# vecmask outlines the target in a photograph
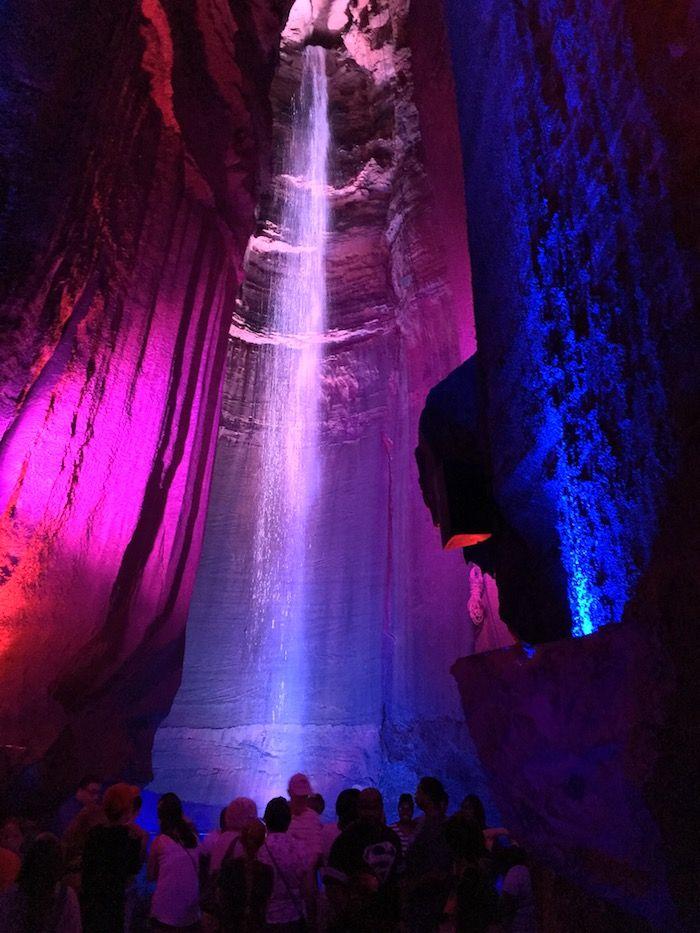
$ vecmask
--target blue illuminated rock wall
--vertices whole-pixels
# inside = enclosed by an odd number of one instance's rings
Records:
[[[533,554],[536,599],[555,609],[540,620],[531,640],[549,640],[567,632],[582,636],[621,618],[651,552],[677,453],[677,371],[689,363],[676,352],[691,314],[688,243],[678,243],[672,196],[673,157],[656,116],[664,97],[649,101],[623,3],[544,1],[514,5],[493,0],[476,5],[447,0],[448,16],[460,108],[478,345],[487,398],[485,415],[491,451],[496,497],[503,514]],[[671,44],[658,50],[670,60],[686,52]]]
[[[634,0],[465,4],[446,0],[461,121],[477,336],[494,486],[505,529],[519,546],[494,538],[502,608],[511,607],[510,625],[537,642],[600,629],[590,637],[463,658],[454,669],[470,731],[503,818],[537,863],[591,896],[630,914],[629,922],[605,925],[571,902],[566,917],[544,928],[560,931],[633,930],[639,921],[665,931],[698,929],[697,843],[690,814],[697,808],[697,685],[700,523],[698,519],[698,275],[700,144],[700,29],[696,3]]]

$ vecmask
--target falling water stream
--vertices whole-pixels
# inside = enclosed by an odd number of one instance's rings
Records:
[[[464,746],[458,700],[446,675],[451,659],[471,650],[467,631],[452,624],[464,612],[462,556],[450,564],[440,554],[412,472],[416,406],[446,369],[442,355],[416,345],[414,333],[432,334],[418,313],[433,314],[433,304],[416,304],[415,330],[395,327],[340,338],[327,323],[327,240],[331,239],[335,263],[344,257],[343,231],[330,232],[329,113],[325,48],[290,44],[274,102],[280,134],[271,201],[261,202],[261,230],[251,241],[240,318],[233,321],[229,362],[203,549],[189,615],[182,681],[169,714],[155,735],[153,792],[177,791],[188,802],[212,808],[202,825],[216,818],[222,803],[241,793],[262,803],[286,790],[289,775],[303,769],[326,796],[354,783],[382,786],[388,793],[414,787],[416,774],[437,766],[433,734],[454,771],[455,748]],[[366,295],[360,282],[355,300],[372,316],[376,271],[368,270]],[[368,234],[384,250],[384,240],[362,226],[348,240],[363,257]],[[484,785],[472,780],[473,758],[467,756],[463,771],[483,797]],[[287,112],[286,96],[293,72],[300,78]],[[392,309],[382,306],[375,314],[387,317]],[[407,368],[406,357],[422,362]]]
[[[326,323],[325,241],[327,226],[327,163],[329,139],[325,53],[321,47],[309,46],[303,52],[301,86],[293,107],[291,131],[279,180],[283,202],[280,221],[279,272],[272,280],[269,297],[269,327],[274,339],[264,348],[263,375],[267,388],[263,423],[258,515],[254,541],[253,610],[249,638],[258,662],[258,676],[268,678],[269,721],[273,723],[303,723],[305,674],[304,633],[311,568],[309,564],[309,519],[320,488],[318,434],[321,351],[320,338]]]

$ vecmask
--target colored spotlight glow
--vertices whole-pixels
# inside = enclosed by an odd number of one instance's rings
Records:
[[[451,536],[444,546],[444,550],[451,550],[466,547],[474,546],[487,540],[491,537],[491,533],[459,533]]]

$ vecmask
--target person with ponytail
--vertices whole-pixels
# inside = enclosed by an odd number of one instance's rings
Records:
[[[149,856],[147,873],[150,881],[155,881],[156,885],[151,904],[151,922],[154,929],[161,930],[196,931],[200,928],[199,887],[199,842],[195,828],[184,816],[181,802],[175,793],[167,793],[159,799],[158,810],[160,832],[153,842]]]

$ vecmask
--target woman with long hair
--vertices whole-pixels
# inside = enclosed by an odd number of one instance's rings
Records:
[[[267,929],[279,933],[302,933],[306,928],[304,921],[304,906],[309,880],[303,851],[287,831],[291,821],[291,810],[285,797],[277,797],[269,801],[265,809],[264,822],[267,828],[267,834],[259,853],[259,860],[273,869],[273,886],[266,913]]]
[[[227,853],[217,878],[218,917],[220,933],[263,933],[267,929],[265,921],[267,905],[273,889],[274,875],[272,868],[259,859],[258,853],[266,838],[266,825],[256,818],[245,824],[241,830],[238,845]]]
[[[507,829],[500,827],[487,827],[485,809],[481,800],[476,794],[469,794],[462,801],[460,808],[460,812],[468,819],[474,820],[479,826],[482,831],[486,847],[489,852],[492,850],[496,842],[509,837],[509,833]]]
[[[159,799],[158,810],[160,832],[153,842],[149,856],[147,873],[150,881],[155,881],[156,885],[151,904],[151,921],[154,929],[163,930],[193,931],[200,929],[199,886],[199,849],[197,833],[194,827],[184,816],[181,802],[175,793],[167,793]]]
[[[484,841],[481,825],[475,820],[469,818],[462,812],[457,812],[444,823],[444,836],[453,854],[454,864],[453,891],[445,911],[446,916],[452,915],[452,928],[460,933],[489,933],[501,929],[498,925],[498,907],[491,863]]]

